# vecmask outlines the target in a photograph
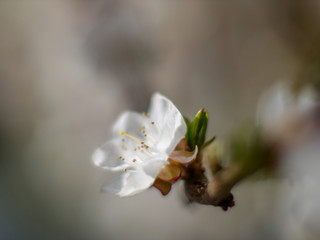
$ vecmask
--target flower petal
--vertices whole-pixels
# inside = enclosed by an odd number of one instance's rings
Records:
[[[155,122],[155,123],[158,128],[160,133],[159,140],[156,146],[159,151],[169,154],[172,152],[180,140],[184,138],[186,131],[186,125],[184,119],[182,115],[176,107],[169,99],[158,93],[156,93],[151,97],[150,112],[150,119]]]
[[[159,158],[157,159],[149,160],[143,163],[141,167],[142,167],[143,171],[148,175],[154,178],[156,178],[159,173],[161,169],[164,165],[170,163],[166,160],[168,159],[163,159]]]
[[[174,151],[169,155],[169,159],[173,160],[174,161],[179,163],[186,164],[191,162],[196,158],[198,151],[198,147],[196,146],[194,151],[190,152],[186,151]]]
[[[120,132],[125,132],[136,137],[141,138],[142,134],[137,130],[139,129],[149,121],[148,118],[139,113],[130,111],[125,111],[118,117],[112,129],[113,136],[117,137],[118,136],[120,135]]]
[[[140,192],[150,187],[153,183],[155,179],[144,173],[144,171],[138,170],[128,170],[128,171],[122,174],[118,177],[110,181],[105,185],[103,186],[102,191],[108,192],[109,193],[116,194],[122,197],[127,196],[131,196]]]
[[[105,169],[107,169],[113,171],[118,171],[128,166],[126,163],[119,158],[121,155],[121,149],[119,149],[119,139],[115,139],[108,142],[100,148],[95,151],[92,156],[92,161],[93,159],[94,164]]]
[[[291,105],[293,98],[288,87],[282,83],[279,83],[275,85],[262,96],[258,104],[257,119],[258,124],[268,127],[272,126],[278,123],[282,117],[286,114],[291,107]]]
[[[140,166],[133,170],[129,170],[113,180],[109,182],[103,186],[102,190],[111,193],[116,194],[122,197],[127,196],[131,196],[136,194],[150,187],[153,183],[162,166],[166,163],[166,161],[160,160],[151,160],[144,163]]]

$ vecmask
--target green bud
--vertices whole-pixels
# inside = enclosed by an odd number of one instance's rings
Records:
[[[205,140],[207,127],[208,119],[208,115],[206,111],[202,108],[195,116],[191,123],[188,126],[187,132],[186,133],[186,137],[187,143],[190,149],[194,151],[196,144],[200,150],[202,145],[203,145]]]

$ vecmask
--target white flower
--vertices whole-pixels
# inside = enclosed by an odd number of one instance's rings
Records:
[[[187,163],[194,159],[197,153],[197,149],[189,155],[182,151],[174,151],[178,143],[184,138],[186,131],[186,125],[183,117],[179,111],[170,100],[157,92],[152,96],[149,113],[140,114],[135,112],[127,111],[121,114],[113,126],[113,139],[107,142],[100,148],[95,151],[93,155],[93,161],[96,165],[108,170],[115,171],[123,171],[121,175],[107,183],[101,190],[123,196],[128,196],[136,194],[150,187],[154,182],[161,169],[165,165],[169,164],[168,158],[181,163]]]
[[[305,116],[310,114],[310,111],[316,106],[316,96],[314,91],[310,88],[306,88],[299,92],[299,94],[293,94],[288,84],[281,82],[276,84],[262,96],[259,102],[257,114],[257,123],[264,131],[265,137],[275,139],[279,142],[289,143],[301,134],[301,126],[307,126],[305,122]]]
[[[277,165],[282,175],[287,177],[289,181],[285,180],[281,182],[281,188],[283,191],[276,197],[274,214],[271,216],[276,219],[276,223],[281,223],[281,237],[287,239],[303,239],[307,236],[317,236],[320,232],[318,227],[319,223],[320,203],[320,196],[319,189],[320,177],[319,173],[320,165],[319,157],[320,153],[320,137],[318,116],[319,106],[319,102],[317,99],[317,94],[312,88],[308,87],[295,94],[293,94],[288,84],[282,83],[278,83],[265,93],[260,102],[257,121],[264,130],[264,134],[268,137],[272,137],[273,144],[277,143],[277,151],[281,151],[279,155]]]
[[[315,95],[312,89],[307,88],[302,91],[296,96],[291,92],[289,85],[283,82],[279,82],[273,86],[267,91],[264,94],[261,98],[258,105],[257,118],[257,123],[267,128],[272,128],[280,122],[284,117],[288,116],[292,117],[293,115],[302,114],[304,113],[314,106],[315,102]]]

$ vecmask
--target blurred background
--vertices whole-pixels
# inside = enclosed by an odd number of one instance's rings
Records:
[[[319,139],[307,142],[303,151],[311,153],[312,157],[295,153],[283,166],[288,178],[241,182],[233,191],[237,205],[226,213],[216,207],[197,205],[187,206],[183,200],[183,194],[178,183],[167,197],[163,197],[155,188],[126,199],[100,192],[100,186],[114,175],[92,165],[91,153],[110,137],[110,126],[121,111],[128,109],[140,111],[146,110],[152,93],[158,91],[170,98],[185,116],[191,117],[203,106],[210,115],[209,134],[224,139],[243,122],[255,118],[258,99],[272,84],[281,80],[290,81],[309,73],[309,69],[319,62],[320,1],[310,0],[279,1],[273,0],[212,1],[100,0],[56,1],[52,0],[0,0],[0,214],[0,239],[185,239],[319,239],[320,212],[318,187],[320,167],[318,161]]]

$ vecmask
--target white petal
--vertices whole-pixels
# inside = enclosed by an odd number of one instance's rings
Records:
[[[104,187],[103,185],[102,191],[104,191],[121,196],[121,197],[134,195],[148,188],[152,185],[162,166],[168,162],[161,160],[150,160],[137,168],[133,170],[129,170],[118,177],[108,182]]]
[[[317,95],[314,89],[308,88],[304,88],[300,93],[297,100],[297,109],[301,112],[306,111],[313,107],[314,107],[317,102]]]
[[[258,105],[257,120],[259,124],[268,128],[274,124],[275,124],[286,114],[290,107],[292,101],[292,97],[287,86],[282,83],[279,83],[275,85],[261,97]]]
[[[257,116],[257,120],[258,124],[267,128],[271,128],[276,125],[281,121],[284,117],[293,116],[297,114],[301,114],[305,111],[308,111],[315,103],[315,97],[314,92],[310,89],[305,89],[299,93],[297,99],[291,92],[289,85],[281,82],[276,84],[262,96],[259,102]]]
[[[158,175],[163,165],[168,164],[167,158],[163,159],[156,159],[150,160],[146,162],[141,166],[144,172],[148,175],[154,178]]]
[[[128,178],[132,170],[128,170],[127,172],[123,173],[119,176],[115,178],[110,181],[109,181],[102,187],[101,191],[103,192],[107,192],[112,194],[116,194],[119,195],[122,190],[127,183],[128,182]]]
[[[142,138],[142,134],[137,130],[141,128],[141,127],[149,122],[148,118],[139,113],[130,111],[125,111],[119,116],[114,125],[112,131],[114,136],[116,137],[120,135],[120,132],[125,132],[136,137]]]
[[[198,147],[196,146],[194,151],[193,152],[181,151],[173,151],[168,157],[176,162],[178,162],[184,164],[188,163],[195,159],[198,152]]]
[[[93,154],[92,159],[95,165],[96,165],[105,169],[116,171],[122,170],[123,168],[127,167],[127,164],[119,158],[120,156],[124,157],[119,146],[119,139],[115,139],[108,142],[100,148],[96,150]]]
[[[140,170],[129,170],[113,180],[109,182],[104,186],[103,185],[102,191],[105,191],[114,194],[116,194],[122,197],[127,196],[131,196],[141,192],[142,191],[150,187],[153,183],[155,179],[155,178],[152,177],[146,174],[143,170],[139,169]]]
[[[158,143],[156,147],[160,152],[164,152],[169,154],[173,151],[176,146],[180,141],[180,140],[184,138],[186,131],[186,125],[183,116],[175,106],[169,99],[158,93],[155,93],[152,97],[151,101],[150,110],[150,117],[155,123],[159,129],[160,134]]]

